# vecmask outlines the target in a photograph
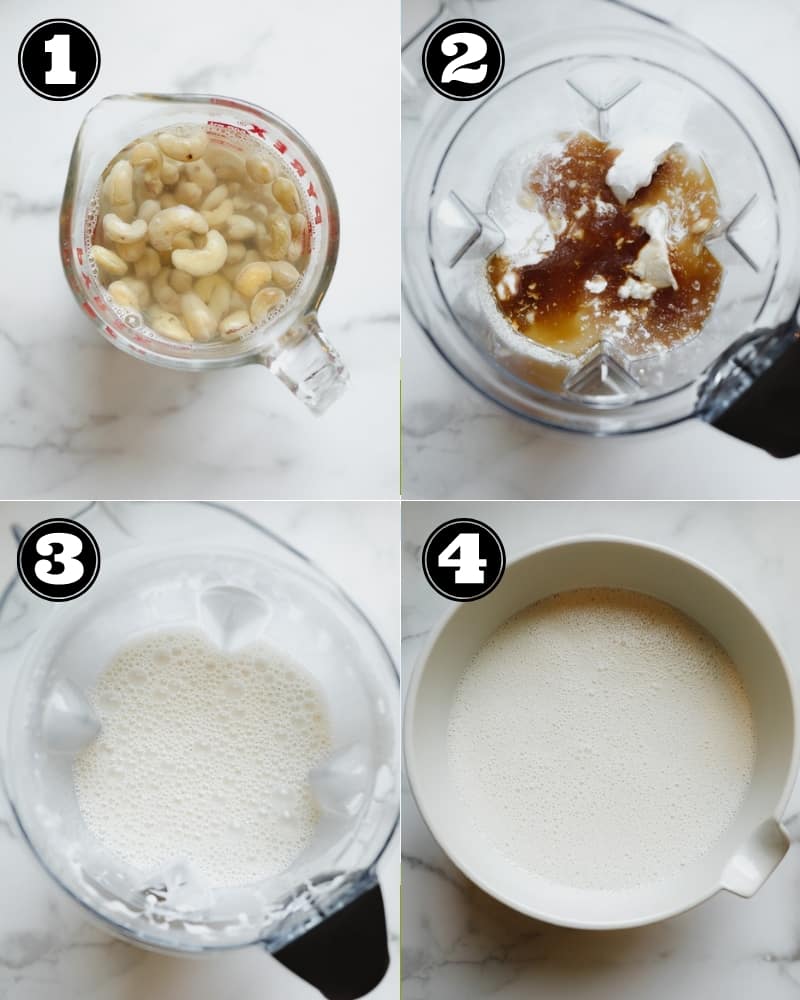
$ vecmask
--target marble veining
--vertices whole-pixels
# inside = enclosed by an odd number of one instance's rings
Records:
[[[782,819],[793,841],[788,854],[765,884],[749,901],[723,891],[693,910],[658,924],[624,931],[586,932],[554,927],[523,916],[497,902],[466,879],[447,858],[427,830],[407,785],[403,797],[403,995],[406,1000],[477,1000],[484,997],[513,1000],[541,997],[550,1000],[669,1000],[677,996],[734,1000],[787,1000],[800,994],[800,926],[796,900],[800,885],[800,790],[795,788]],[[739,591],[771,630],[800,681],[800,639],[796,627],[796,596],[800,587],[800,537],[797,532],[797,504],[721,503],[536,503],[444,502],[403,504],[403,680],[406,690],[428,633],[450,605],[427,585],[419,566],[419,554],[427,536],[438,524],[457,516],[475,517],[490,524],[503,539],[509,558],[536,545],[564,537],[592,533],[616,534],[667,546],[706,565]]]

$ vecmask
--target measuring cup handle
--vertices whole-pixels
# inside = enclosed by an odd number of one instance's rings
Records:
[[[283,948],[273,953],[274,958],[316,988],[329,1000],[355,1000],[369,993],[381,982],[388,968],[389,960],[385,913],[380,886],[376,883],[360,896]]]
[[[300,319],[267,350],[257,358],[288,387],[292,393],[317,415],[323,413],[343,392],[349,380],[349,375],[339,355],[327,340],[322,332],[315,313],[310,313]]]

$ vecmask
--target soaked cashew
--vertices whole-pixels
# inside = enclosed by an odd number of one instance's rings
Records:
[[[263,287],[272,281],[272,267],[264,261],[255,261],[245,265],[238,273],[234,282],[234,286],[238,292],[247,298],[251,298]]]
[[[158,303],[165,309],[174,312],[180,311],[180,297],[171,286],[168,282],[172,270],[168,268],[163,268],[155,277],[151,285],[153,296]]]
[[[286,261],[275,261],[272,266],[272,283],[287,292],[296,285],[300,278],[300,273],[292,264]]]
[[[228,251],[226,260],[226,264],[234,264],[243,262],[247,249],[245,243],[241,242],[232,242],[228,241]]]
[[[216,330],[218,319],[211,310],[198,295],[192,292],[188,292],[181,297],[181,310],[184,323],[194,339],[203,342],[210,340]]]
[[[205,194],[213,190],[217,184],[217,178],[214,172],[204,160],[198,160],[198,161],[186,163],[184,167],[184,174],[189,181],[198,185]]]
[[[161,268],[161,262],[158,252],[150,246],[146,246],[142,255],[135,263],[135,273],[137,278],[144,280],[152,279],[157,275]]]
[[[136,203],[133,201],[123,205],[115,206],[114,214],[116,214],[123,222],[128,223],[133,222],[137,215],[136,208]]]
[[[205,158],[214,171],[218,179],[223,181],[242,180],[246,174],[244,161],[240,155],[233,151],[215,144],[208,148]]]
[[[160,177],[164,185],[169,186],[173,185],[179,180],[181,168],[181,164],[177,161],[167,156],[163,158]]]
[[[161,206],[158,200],[152,199],[146,199],[139,204],[138,218],[144,219],[148,223],[157,212],[161,210]]]
[[[251,219],[245,216],[241,215],[232,214],[227,221],[227,234],[228,238],[237,241],[246,240],[254,236],[256,232],[256,223]]]
[[[210,211],[203,211],[203,215],[207,222],[210,228],[216,228],[221,226],[231,217],[233,210],[232,199],[225,199],[218,207]]]
[[[203,129],[199,128],[180,134],[165,132],[158,135],[157,140],[161,150],[173,159],[182,162],[196,160],[202,157],[209,143],[207,134]]]
[[[179,204],[177,199],[172,192],[166,192],[161,196],[160,203],[161,207],[164,208],[174,207]]]
[[[115,243],[135,243],[141,240],[147,232],[148,227],[147,223],[140,219],[129,223],[124,221],[113,213],[107,213],[103,218],[103,229],[104,235]]]
[[[222,184],[215,187],[207,196],[203,201],[200,209],[204,211],[216,209],[222,202],[228,198],[229,193],[227,185]]]
[[[196,247],[195,243],[188,231],[183,233],[179,233],[174,239],[172,249],[195,249]]]
[[[154,215],[147,226],[151,245],[158,250],[170,250],[177,235],[187,230],[202,235],[208,231],[208,224],[202,215],[187,205],[175,205],[164,209]]]
[[[216,286],[213,291],[208,302],[208,307],[216,319],[217,323],[230,311],[231,304],[232,290],[230,285],[224,278],[221,283]]]
[[[172,254],[173,266],[196,277],[213,274],[224,265],[227,252],[227,244],[225,238],[217,230],[211,229],[208,233],[205,248],[192,250],[174,250]]]
[[[133,168],[130,162],[124,159],[118,161],[110,171],[104,184],[104,193],[112,206],[126,205],[133,201]]]
[[[300,200],[296,186],[292,181],[285,177],[280,177],[273,181],[271,190],[274,197],[285,211],[290,215],[296,213],[300,210]]]
[[[223,340],[233,339],[237,339],[243,330],[251,325],[251,321],[250,316],[247,310],[241,309],[233,312],[226,316],[219,324],[219,332]]]
[[[184,294],[190,292],[192,288],[193,282],[192,276],[183,271],[173,270],[170,275],[169,282],[172,288],[180,294]]]
[[[204,303],[208,304],[216,288],[221,285],[228,285],[227,280],[219,273],[201,277],[194,282],[194,290],[200,297]]]
[[[158,306],[152,306],[148,313],[148,323],[157,332],[173,340],[180,342],[191,342],[193,338],[187,329],[174,313]],[[180,300],[177,304],[180,308]]]
[[[246,171],[250,179],[257,184],[266,184],[271,182],[274,177],[274,170],[268,160],[260,157],[249,157],[245,162]]]
[[[127,263],[115,252],[101,245],[95,245],[90,248],[90,255],[100,270],[113,277],[120,277],[126,273],[128,269]]]
[[[123,278],[111,283],[108,287],[109,294],[114,302],[121,307],[141,311],[149,299],[149,292],[143,282],[137,282],[133,279]],[[143,293],[147,294],[145,299]],[[139,299],[141,294],[143,298]]]
[[[147,246],[146,238],[133,243],[128,244],[120,243],[115,243],[114,248],[119,257],[129,263],[133,263],[141,258]]]
[[[188,205],[195,208],[202,198],[203,192],[199,185],[191,181],[183,180],[176,185],[175,194],[180,203]]]
[[[160,195],[163,189],[163,182],[161,176],[162,160],[163,160],[161,152],[153,142],[144,141],[136,144],[133,148],[130,155],[131,164],[142,167],[142,177],[145,190],[152,195]]]
[[[255,323],[259,322],[263,317],[278,306],[282,305],[286,300],[286,295],[281,289],[268,287],[260,290],[253,299],[250,306],[250,318]]]
[[[258,244],[259,249],[265,258],[269,260],[278,260],[285,259],[291,242],[291,228],[288,219],[285,215],[276,214],[269,217],[264,226],[264,233],[263,238],[259,233]]]

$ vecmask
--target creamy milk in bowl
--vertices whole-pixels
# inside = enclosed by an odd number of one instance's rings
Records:
[[[789,842],[779,822],[795,773],[795,712],[791,679],[773,639],[740,597],[705,569],[676,554],[629,540],[603,538],[568,541],[534,551],[510,564],[500,585],[483,600],[457,606],[433,633],[412,680],[406,712],[406,755],[410,782],[422,814],[442,847],[467,876],[495,897],[526,914],[568,926],[606,929],[652,922],[693,906],[723,887],[747,897],[759,887],[784,855]]]

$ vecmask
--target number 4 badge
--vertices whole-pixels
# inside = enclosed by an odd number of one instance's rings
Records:
[[[462,602],[476,600],[487,595],[499,584],[505,570],[506,560],[503,544],[496,532],[484,523],[473,519],[463,518],[445,522],[435,529],[427,539],[422,554],[422,565],[425,576],[431,586],[441,595],[451,600]]]

